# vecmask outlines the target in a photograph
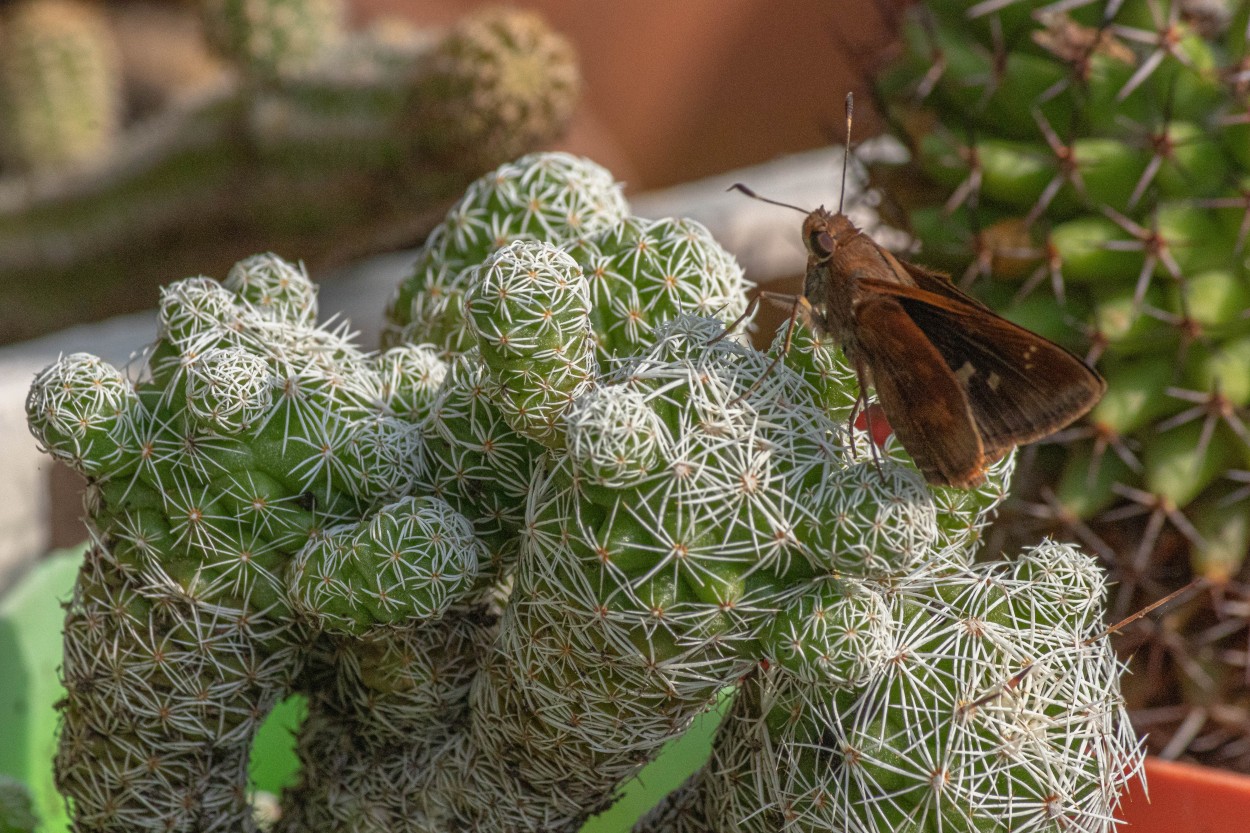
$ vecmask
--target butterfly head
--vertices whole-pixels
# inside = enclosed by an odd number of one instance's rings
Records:
[[[858,236],[859,231],[844,214],[828,212],[823,206],[809,213],[803,225],[803,241],[811,257],[821,263],[831,260],[840,247],[845,246],[853,237]]]

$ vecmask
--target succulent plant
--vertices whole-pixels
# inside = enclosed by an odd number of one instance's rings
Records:
[[[37,376],[26,405],[32,430],[48,452],[88,477],[87,511],[94,546],[81,572],[67,619],[63,676],[68,692],[56,775],[61,788],[73,801],[78,829],[244,830],[249,812],[245,802],[246,760],[254,730],[275,702],[289,691],[301,665],[308,628],[294,618],[286,573],[302,548],[305,568],[338,539],[330,532],[386,505],[394,513],[421,473],[420,427],[391,411],[388,400],[412,408],[417,384],[384,386],[382,371],[402,353],[420,353],[419,348],[398,348],[380,359],[363,354],[338,332],[315,327],[315,291],[303,270],[268,254],[238,263],[223,284],[201,276],[173,284],[161,295],[160,338],[149,351],[142,375],[133,379],[91,355],[70,354]],[[473,549],[461,549],[457,560],[441,561],[440,580],[417,588],[422,566],[395,579],[434,600],[446,594],[436,584],[472,580]],[[421,505],[409,517],[457,524],[449,509]],[[376,605],[339,615],[345,626],[387,613]],[[356,546],[356,577],[367,573],[366,557],[380,553]],[[301,609],[328,611],[305,586]],[[341,583],[365,592],[344,569]]]
[[[251,79],[264,83],[280,82],[298,75],[317,64],[344,34],[344,20],[347,9],[343,0],[199,0],[205,31],[212,46],[225,57],[237,64]]]
[[[549,29],[538,14],[526,11],[502,7],[486,9],[455,24],[436,49],[428,55],[415,96],[412,119],[422,124],[420,147],[423,152],[452,163],[476,174],[557,138],[563,125],[569,121],[582,83],[575,52],[568,40]]]
[[[1048,543],[1012,563],[973,564],[983,529],[1005,495],[1015,455],[993,466],[981,491],[930,490],[896,441],[869,437],[846,418],[856,380],[828,346],[799,331],[792,362],[744,345],[720,317],[745,307],[741,275],[696,224],[629,219],[568,249],[541,238],[503,241],[463,270],[447,320],[421,319],[451,340],[365,355],[338,332],[315,327],[315,293],[301,269],[268,255],[241,262],[223,284],[201,277],[175,283],[161,298],[161,336],[134,381],[94,357],[71,355],[37,377],[27,405],[32,428],[46,449],[89,477],[88,516],[94,540],[67,612],[64,723],[56,770],[82,830],[252,830],[245,785],[248,744],[261,717],[288,691],[304,692],[310,712],[299,738],[300,782],[282,797],[277,831],[573,831],[614,800],[616,789],[734,686],[739,690],[710,764],[638,829],[659,833],[749,829],[1008,829],[1063,825],[1108,831],[1121,786],[1138,772],[1140,748],[1122,721],[1117,665],[1101,632],[1105,587],[1092,561],[1069,547]],[[648,334],[635,321],[635,291],[647,298]],[[412,289],[418,307],[442,285]],[[487,228],[514,222],[482,214]]]
[[[120,125],[122,109],[121,70],[117,44],[105,18],[92,4],[75,0],[23,0],[0,12],[0,168],[48,172],[100,161],[112,148]]]
[[[572,401],[591,387],[598,371],[591,331],[589,288],[580,268],[570,255],[549,243],[516,242],[490,256],[481,266],[464,302],[469,328],[475,335],[480,354],[494,382],[492,393],[506,420],[518,433],[546,445],[558,445],[561,440],[560,420]]]
[[[560,134],[567,126],[577,90],[564,88],[572,58],[551,65],[525,49],[558,38],[531,12],[491,10],[471,13],[451,34],[395,26],[345,31],[342,0],[203,0],[200,10],[237,67],[197,95],[128,126],[115,152],[88,172],[61,169],[61,162],[96,155],[121,118],[118,74],[104,45],[81,43],[90,35],[107,33],[90,4],[67,0],[24,0],[0,15],[0,277],[0,340],[27,338],[95,316],[136,310],[170,273],[223,272],[242,255],[269,247],[301,251],[314,268],[394,247],[427,233],[437,216],[475,176]],[[485,83],[504,54],[504,64],[524,64],[525,83],[490,87],[445,83],[432,53],[457,52],[456,67]],[[504,38],[483,52],[462,52],[444,41],[484,27]],[[58,53],[51,36],[35,35],[36,24],[63,29],[69,44]],[[413,117],[424,101],[443,119]],[[515,28],[526,37],[513,43],[505,36]],[[34,180],[24,168],[44,166]],[[440,145],[454,132],[455,146]]]
[[[543,240],[557,246],[611,226],[626,216],[629,208],[610,172],[590,161],[562,153],[536,153],[506,164],[474,181],[420,248],[412,271],[399,286],[387,309],[382,341],[384,346],[402,343],[430,343],[452,354],[466,351],[473,343],[464,321],[463,297],[474,271],[494,250],[515,240]]]
[[[1042,457],[1051,472],[1035,511],[1097,545],[1121,584],[1112,611],[1122,616],[1198,575],[1220,586],[1223,600],[1197,601],[1160,632],[1138,631],[1124,649],[1174,669],[1187,682],[1148,687],[1133,705],[1168,706],[1187,687],[1205,708],[1212,699],[1230,698],[1244,708],[1241,664],[1222,668],[1221,649],[1245,634],[1240,602],[1250,540],[1248,495],[1237,486],[1250,462],[1247,332],[1250,282],[1245,246],[1245,66],[1248,5],[1241,2],[1094,2],[1064,5],[1016,0],[1002,3],[942,2],[919,8],[904,27],[904,56],[882,81],[881,91],[914,151],[913,165],[922,172],[909,216],[924,261],[982,281],[976,288],[1008,316],[1077,348],[1087,348],[1108,381],[1108,391],[1084,426],[1064,433],[1065,449]],[[1245,769],[1250,758],[1234,750],[1250,734],[1250,721],[1240,720],[1199,733],[1210,760],[1225,758],[1225,739],[1239,737],[1226,751],[1229,764]],[[1175,568],[1169,553],[1179,544],[1189,551],[1189,570]],[[1202,674],[1190,675],[1192,654],[1204,657]],[[1167,732],[1155,731],[1155,744],[1167,743]]]
[[[1121,670],[1100,623],[1105,584],[1096,562],[1068,546],[1046,543],[1013,562],[971,566],[946,564],[942,556],[887,583],[865,582],[854,592],[818,586],[815,602],[784,633],[810,650],[839,645],[833,656],[854,657],[858,674],[812,674],[785,661],[744,681],[701,778],[702,808],[712,830],[996,830],[1106,830],[1126,781],[1137,776],[1142,757],[1114,683]],[[847,616],[837,599],[858,600]]]

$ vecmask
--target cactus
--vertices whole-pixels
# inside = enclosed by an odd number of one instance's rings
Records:
[[[442,347],[448,354],[465,352],[473,343],[464,323],[463,296],[473,272],[493,250],[515,240],[540,239],[557,246],[608,227],[626,216],[628,209],[620,188],[608,171],[590,161],[561,153],[538,153],[508,163],[474,181],[423,244],[412,269],[388,305],[382,340],[384,346],[402,343],[429,343]]]
[[[438,92],[448,116],[471,114],[455,127],[465,148],[443,148],[438,155],[425,146],[451,128],[412,116],[432,69],[427,59],[450,34],[407,31],[396,37],[379,29],[328,35],[338,0],[205,0],[204,14],[214,11],[236,26],[231,42],[248,45],[258,64],[239,62],[238,72],[197,95],[126,128],[113,155],[85,169],[32,179],[14,171],[0,179],[0,328],[6,339],[26,338],[93,316],[137,309],[169,274],[221,273],[246,254],[268,248],[300,250],[314,268],[419,239],[473,177],[563,132],[570,118],[573,91],[564,91],[560,108],[530,108],[533,90],[504,86],[483,100],[474,90],[457,86]],[[26,106],[35,118],[51,105],[78,114],[75,97],[36,90]],[[528,68],[537,89],[559,88],[570,67],[537,63]],[[482,12],[494,27],[516,16],[525,30],[538,37],[541,23],[531,12]],[[521,108],[529,129],[510,132],[503,148],[495,131]],[[39,40],[28,39],[10,49],[0,48],[0,66],[18,62]],[[35,150],[52,153],[61,145],[49,138],[35,137]],[[0,26],[0,40],[13,28],[7,21],[27,8],[20,3]],[[84,48],[67,67],[86,64],[93,52]],[[87,66],[96,86],[113,76]],[[116,122],[116,114],[90,118],[97,127]],[[0,133],[20,121],[0,117]],[[68,0],[43,0],[29,5],[66,5]]]
[[[1049,455],[1051,496],[1037,510],[1100,545],[1123,585],[1113,611],[1122,616],[1198,575],[1222,586],[1242,573],[1250,540],[1243,518],[1248,507],[1234,480],[1250,459],[1245,310],[1250,303],[1245,243],[1245,88],[1238,70],[1246,59],[1246,2],[1095,2],[1069,7],[1019,0],[997,4],[934,3],[912,15],[904,30],[905,56],[883,79],[881,91],[912,147],[926,196],[915,200],[910,215],[924,261],[963,273],[968,280],[989,276],[978,288],[1008,316],[1090,353],[1108,381],[1108,392],[1083,427],[1066,432],[1063,452]],[[1135,707],[1161,707],[1190,687],[1203,709],[1243,675],[1240,665],[1223,667],[1221,641],[1205,636],[1209,618],[1241,615],[1214,598],[1212,611],[1175,620],[1180,633],[1159,638],[1163,651],[1202,656],[1203,673]],[[1176,571],[1170,564],[1174,537],[1189,551],[1189,571]],[[1217,761],[1224,741],[1194,741]],[[1134,515],[1143,520],[1127,535],[1114,527]],[[1190,678],[1188,657],[1172,666],[1182,679]],[[1245,724],[1227,736],[1221,728],[1211,738],[1245,737]],[[1166,743],[1167,733],[1156,731],[1154,743]]]
[[[47,173],[96,162],[112,151],[120,126],[122,103],[120,59],[112,33],[98,8],[79,0],[23,0],[0,14],[0,168]]]
[[[420,427],[392,412],[387,403],[403,391],[383,388],[381,371],[404,347],[379,360],[361,353],[338,332],[314,327],[316,291],[302,270],[270,254],[238,263],[224,284],[202,277],[172,284],[161,296],[160,337],[148,353],[143,376],[134,381],[92,355],[70,354],[37,376],[26,405],[32,430],[48,452],[88,477],[87,511],[94,546],[82,569],[67,619],[63,676],[68,692],[57,769],[58,785],[74,801],[77,829],[245,830],[249,811],[244,804],[247,750],[259,721],[290,689],[301,665],[307,628],[292,616],[295,598],[307,609],[316,601],[289,591],[287,571],[305,545],[318,554],[337,540],[330,531],[408,493],[421,471]],[[423,568],[413,564],[414,573],[397,577],[412,589]],[[453,578],[447,561],[439,579]],[[459,570],[469,577],[472,557]]]
[[[598,368],[591,339],[589,288],[582,272],[571,256],[547,242],[532,246],[521,240],[492,255],[483,263],[464,303],[470,331],[476,336],[480,353],[496,386],[492,396],[514,431],[548,446],[560,443],[560,421],[572,400],[592,386]]]
[[[1008,564],[953,566],[939,557],[917,570],[882,584],[868,582],[846,598],[874,600],[832,628],[841,641],[852,635],[858,675],[823,674],[820,684],[785,662],[745,680],[698,783],[706,830],[898,830],[1104,829],[1126,781],[1134,776],[1141,758],[1118,696],[1111,693],[1119,668],[1098,619],[1106,587],[1094,561],[1066,546],[1046,543]],[[819,604],[802,619],[824,627],[843,589],[817,588]],[[815,638],[809,625],[798,631],[786,625],[786,638],[818,650],[829,641]],[[861,624],[886,637],[865,639]]]
[[[423,319],[461,346],[396,344],[380,355],[363,354],[338,332],[315,327],[315,293],[301,269],[267,255],[241,262],[222,285],[203,277],[176,283],[161,299],[161,335],[135,382],[91,356],[69,356],[36,379],[28,417],[44,448],[92,478],[88,506],[94,540],[67,615],[60,786],[74,801],[77,829],[249,830],[245,748],[258,720],[289,690],[305,692],[310,714],[298,740],[301,781],[282,796],[277,831],[574,831],[731,686],[739,688],[712,762],[638,829],[659,833],[746,829],[894,829],[906,823],[953,830],[1069,823],[1085,831],[1111,830],[1119,790],[1140,768],[1140,745],[1125,731],[1116,665],[1101,634],[1104,582],[1091,560],[1069,547],[1048,543],[1013,563],[973,564],[982,530],[1005,495],[1015,455],[993,466],[982,491],[930,490],[896,441],[875,445],[845,418],[855,378],[829,349],[800,331],[794,364],[749,347],[704,308],[713,297],[743,309],[741,274],[695,224],[623,218],[606,232],[559,246],[546,239],[512,239],[465,268],[447,320]],[[630,288],[656,300],[649,334],[638,328]],[[647,258],[597,241],[660,240]],[[593,249],[605,258],[595,276],[572,253]],[[500,230],[511,221],[481,213],[478,221]],[[606,190],[592,180],[576,204]]]
[[[345,2],[338,0],[201,0],[200,7],[205,30],[211,45],[225,57],[238,65],[255,81],[272,83],[301,74],[317,64],[344,36]]]
[[[489,8],[456,24],[427,60],[421,82],[417,88],[412,118],[423,125],[420,149],[439,159],[449,160],[471,173],[479,173],[531,149],[548,143],[558,137],[558,127],[568,123],[582,84],[575,54],[568,40],[549,30],[537,14],[504,8]]]

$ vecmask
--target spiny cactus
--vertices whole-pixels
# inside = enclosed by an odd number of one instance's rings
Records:
[[[745,310],[748,285],[740,267],[700,223],[684,219],[648,220],[631,216],[618,184],[606,170],[588,160],[555,152],[530,154],[476,180],[423,245],[410,275],[401,283],[387,308],[382,344],[433,343],[452,353],[464,352],[475,344],[464,322],[464,291],[491,252],[519,240],[541,240],[566,250],[583,271],[588,282],[594,343],[600,360],[631,353],[649,342],[651,330],[682,312],[696,312],[732,321]]]
[[[513,9],[489,8],[456,24],[437,48],[427,57],[411,117],[425,126],[421,134],[421,150],[475,173],[558,138],[558,127],[568,123],[582,83],[574,50],[566,39],[550,30],[537,14]]]
[[[304,547],[292,562],[290,586],[293,601],[298,611],[328,633],[360,636],[385,625],[440,618],[450,607],[461,602],[477,583],[479,560],[484,560],[483,547],[468,520],[439,499],[410,497],[383,507],[366,520],[325,530],[323,536]]]
[[[431,343],[451,353],[465,352],[473,343],[464,323],[463,296],[475,270],[492,251],[514,240],[541,239],[556,246],[607,228],[625,217],[628,210],[619,185],[607,170],[587,160],[561,153],[537,153],[506,164],[473,182],[422,246],[409,276],[402,282],[388,306],[382,340],[384,346],[405,343]]]
[[[1211,3],[1141,0],[1060,4],[1015,0],[1003,3],[934,2],[916,10],[904,27],[905,56],[883,79],[881,90],[915,152],[914,163],[928,183],[913,200],[910,219],[925,262],[996,280],[978,288],[1008,315],[1074,347],[1086,345],[1109,384],[1085,427],[1065,432],[1065,452],[1043,458],[1054,467],[1041,513],[1079,532],[1103,550],[1122,585],[1113,608],[1121,616],[1188,580],[1168,563],[1172,538],[1184,542],[1190,554],[1189,574],[1200,575],[1237,595],[1250,543],[1246,494],[1237,484],[1250,462],[1248,321],[1250,278],[1245,249],[1246,110],[1244,72],[1250,4],[1236,0]],[[1215,600],[1216,610],[1177,617],[1175,623],[1194,632],[1161,639],[1158,650],[1186,655],[1171,665],[1187,678],[1192,653],[1202,655],[1204,671],[1184,684],[1202,704],[1239,693],[1242,667],[1221,667],[1221,638],[1207,638],[1210,616],[1242,618],[1237,605]],[[1135,705],[1160,706],[1173,700],[1179,688],[1163,684]],[[1224,726],[1211,737],[1247,737],[1250,722],[1227,734]],[[1125,534],[1115,528],[1134,516],[1144,521]],[[1250,765],[1244,754],[1234,752],[1239,769]],[[1227,633],[1239,641],[1245,627]]]
[[[650,328],[682,312],[714,313],[729,323],[745,309],[747,284],[738,265],[697,222],[671,219],[652,221],[631,217],[612,174],[592,162],[562,153],[538,153],[508,163],[473,183],[419,251],[416,264],[388,305],[383,344],[430,343],[452,358],[451,376],[439,391],[426,429],[431,491],[473,519],[495,562],[513,561],[527,493],[545,442],[562,442],[556,430],[560,409],[598,373],[596,368],[649,342]],[[534,311],[530,324],[554,338],[537,364],[517,354],[510,360],[498,342],[520,326],[513,299],[496,287],[479,300],[481,324],[470,326],[465,294],[488,268],[494,284],[513,260],[500,258],[500,250],[519,241],[542,241],[568,251],[542,250],[541,259],[582,270],[584,279],[567,270],[563,278],[548,268],[545,292],[558,292],[564,303],[579,299],[547,327],[548,306]],[[587,307],[592,355],[577,341],[560,347],[581,324],[576,309]],[[529,432],[518,432],[519,408],[541,405]],[[477,334],[484,328],[493,335],[479,347]],[[493,396],[500,385],[517,395]],[[529,267],[512,276],[528,282]],[[564,368],[558,386],[551,371]]]
[[[1115,664],[1104,649],[1074,650],[1070,634],[1092,635],[1100,625],[1102,584],[1088,559],[1072,553],[1066,572],[1057,552],[1039,551],[1017,580],[993,583],[969,565],[975,534],[1003,495],[1010,459],[993,472],[994,491],[941,506],[895,444],[886,444],[879,476],[862,435],[852,451],[844,424],[823,413],[823,403],[844,398],[854,383],[850,373],[822,383],[843,387],[839,395],[820,390],[787,367],[767,372],[772,358],[718,337],[722,323],[681,315],[657,329],[650,346],[617,362],[546,425],[562,434],[532,483],[513,585],[493,642],[469,691],[466,734],[449,738],[432,765],[429,750],[401,757],[407,765],[422,771],[419,803],[402,819],[374,771],[349,757],[356,799],[341,806],[379,808],[371,824],[425,830],[450,817],[473,829],[575,830],[589,812],[604,805],[612,787],[712,702],[720,689],[769,661],[794,674],[797,690],[816,704],[830,687],[865,687],[888,667],[908,633],[893,623],[921,619],[919,609],[966,591],[992,630],[1005,615],[998,651],[980,667],[938,645],[969,629],[966,617],[933,618],[934,664],[965,700],[1000,678],[1006,682],[1043,643],[1057,652],[1045,697],[1064,703],[1063,679],[1098,689],[1100,710],[1085,710],[1099,752],[1073,771],[1034,785],[1036,794],[1076,779],[1079,809],[1102,816],[1079,817],[1089,830],[1104,829],[1123,782],[1135,773],[1140,753],[1119,719]],[[538,291],[501,291],[494,268],[555,288],[559,268],[572,298],[584,276],[577,264],[540,241],[518,241],[496,252],[465,289],[481,348],[496,348],[502,325],[543,320],[552,298]],[[1013,797],[1022,791],[995,756],[1001,748],[991,736],[979,763],[967,767],[985,802],[1004,802],[1020,819],[1049,810]],[[487,381],[553,352],[547,341],[517,338],[484,369]],[[751,816],[766,819],[787,797],[747,790],[741,804],[699,805],[698,818],[729,819],[755,795]],[[1076,767],[1074,731],[1055,740],[1057,767]],[[860,790],[856,810],[870,817],[889,797]],[[935,563],[954,577],[934,590],[920,576]],[[949,719],[955,705],[938,702],[927,725]],[[777,739],[798,758],[811,741]],[[509,395],[486,383],[480,399]],[[833,719],[816,707],[806,718]],[[650,829],[726,829],[718,825]],[[1071,626],[1068,604],[1081,614]]]
[[[275,702],[289,691],[302,661],[304,630],[295,624],[287,583],[287,568],[306,543],[315,542],[303,565],[337,540],[329,531],[409,492],[421,470],[420,428],[392,412],[387,404],[400,390],[383,386],[380,370],[416,348],[398,348],[380,360],[363,354],[338,332],[315,328],[315,290],[302,270],[269,254],[238,263],[224,284],[198,277],[172,284],[161,296],[160,338],[148,353],[143,375],[133,381],[95,357],[74,353],[37,376],[26,405],[31,428],[47,451],[88,477],[87,518],[95,544],[82,570],[67,619],[63,676],[68,691],[57,770],[59,787],[73,799],[77,830],[247,830],[246,757],[255,728]],[[440,581],[462,581],[474,562],[436,559]],[[423,568],[412,563],[413,574],[396,578],[414,593]],[[356,576],[367,573],[369,550],[356,546]],[[375,606],[352,615],[377,618],[388,612]],[[304,590],[303,608],[317,608],[317,597]],[[360,603],[380,583],[360,588]],[[423,592],[442,596],[429,582]]]
[[[1125,783],[1136,775],[1142,759],[1114,685],[1120,669],[1101,626],[1104,582],[1094,561],[1066,546],[1046,543],[1009,564],[953,566],[940,557],[887,583],[868,581],[850,596],[819,587],[804,627],[785,626],[786,639],[817,651],[853,641],[856,674],[811,675],[784,662],[744,681],[698,785],[708,830],[798,831],[936,829],[952,831],[1106,829]],[[838,598],[873,601],[855,605],[846,617]]]
[[[212,46],[224,56],[239,65],[248,76],[259,82],[278,82],[298,75],[319,63],[343,36],[346,5],[343,0],[199,0],[206,33]]]
[[[521,240],[495,253],[483,263],[464,303],[470,330],[476,335],[479,351],[496,385],[493,397],[515,431],[548,446],[560,443],[560,420],[571,401],[590,388],[598,371],[591,334],[589,289],[584,275],[571,256],[547,242],[532,246]]]
[[[161,302],[161,336],[136,383],[91,357],[72,357],[39,376],[30,396],[29,421],[46,448],[93,478],[88,510],[94,539],[67,616],[65,726],[57,773],[75,802],[78,829],[247,830],[246,749],[257,722],[286,691],[306,693],[310,714],[299,740],[301,782],[283,796],[278,831],[573,831],[614,800],[615,791],[733,685],[740,689],[716,759],[644,828],[654,833],[755,827],[865,830],[908,822],[990,830],[997,818],[1041,828],[1053,818],[1108,831],[1119,789],[1137,770],[1140,752],[1119,718],[1118,669],[1100,637],[1103,582],[1086,557],[1052,544],[1011,565],[972,566],[981,530],[1002,500],[1015,457],[995,465],[982,492],[932,491],[895,441],[877,448],[845,418],[854,375],[802,332],[794,366],[740,343],[719,318],[695,313],[706,300],[743,284],[696,226],[666,220],[658,257],[637,257],[637,286],[708,287],[671,296],[648,337],[630,329],[623,280],[597,304],[584,266],[547,240],[514,240],[466,271],[455,321],[430,324],[465,339],[449,370],[436,357],[448,345],[398,346],[379,356],[363,354],[336,332],[313,327],[314,293],[300,269],[266,256],[241,264],[224,285],[200,277],[173,285]]]
[[[117,44],[106,20],[94,5],[76,0],[23,0],[0,12],[0,168],[48,172],[98,161],[112,149],[120,126],[122,107],[121,72]]]

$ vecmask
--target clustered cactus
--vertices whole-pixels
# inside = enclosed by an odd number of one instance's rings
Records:
[[[116,41],[100,10],[83,0],[23,0],[0,12],[0,170],[39,172],[81,165],[98,159],[112,149],[120,126],[123,105],[120,60]]]
[[[68,692],[56,769],[59,787],[74,800],[78,830],[235,830],[247,828],[246,760],[255,730],[275,703],[290,691],[308,639],[292,608],[320,610],[321,596],[297,596],[287,585],[288,566],[312,538],[331,548],[340,538],[339,525],[388,508],[411,492],[421,464],[418,426],[390,410],[382,370],[391,358],[364,355],[338,332],[315,328],[315,289],[302,270],[272,256],[259,256],[237,264],[223,284],[204,277],[179,281],[162,292],[159,335],[137,380],[86,353],[67,356],[37,377],[27,404],[32,428],[50,453],[89,478],[87,503],[92,544],[68,609],[63,677]],[[334,589],[346,593],[354,589],[345,566]]]
[[[745,306],[745,282],[730,257],[693,221],[633,218],[605,170],[563,154],[529,156],[479,180],[425,246],[390,315],[417,310],[392,329],[389,351],[370,356],[313,323],[304,273],[269,255],[240,265],[223,286],[202,277],[173,285],[162,304],[162,337],[133,384],[92,357],[69,356],[37,378],[29,400],[31,426],[46,448],[92,478],[88,506],[94,542],[68,613],[60,784],[75,804],[77,829],[248,830],[242,769],[254,724],[286,690],[306,693],[310,714],[299,735],[300,782],[283,796],[278,831],[573,831],[612,802],[617,788],[735,685],[735,699],[707,766],[636,829],[660,833],[754,830],[1110,830],[1122,786],[1138,773],[1141,752],[1122,713],[1117,664],[1102,628],[1105,585],[1091,558],[1050,541],[1009,562],[972,563],[981,531],[1005,495],[1015,457],[998,462],[979,491],[931,490],[894,440],[877,449],[847,423],[855,377],[830,347],[801,331],[786,362],[744,345],[724,328]],[[557,210],[571,205],[611,206],[617,216]],[[415,333],[438,337],[431,345],[402,342]]]
[[[1245,74],[1250,3],[1134,0],[1061,4],[1028,0],[977,4],[970,1],[927,3],[907,19],[902,60],[884,76],[881,92],[914,151],[914,165],[923,173],[908,216],[924,262],[995,280],[976,287],[1011,317],[1089,354],[1108,381],[1108,391],[1083,426],[1067,432],[1042,513],[1081,533],[1107,557],[1120,584],[1113,612],[1122,615],[1199,575],[1222,588],[1213,611],[1199,598],[1174,623],[1184,633],[1145,635],[1154,647],[1140,656],[1175,667],[1203,710],[1215,698],[1244,706],[1244,662],[1227,666],[1224,649],[1244,639],[1239,589],[1250,547],[1248,498],[1250,375],[1250,271],[1246,250],[1247,115]],[[1240,746],[1250,730],[1244,717],[1199,731],[1196,744],[1240,769],[1250,764]],[[1173,704],[1179,688],[1166,682],[1142,690],[1138,707]],[[1168,553],[1179,546],[1189,552],[1189,570],[1175,568]],[[1135,517],[1145,520],[1125,532],[1121,522]]]

